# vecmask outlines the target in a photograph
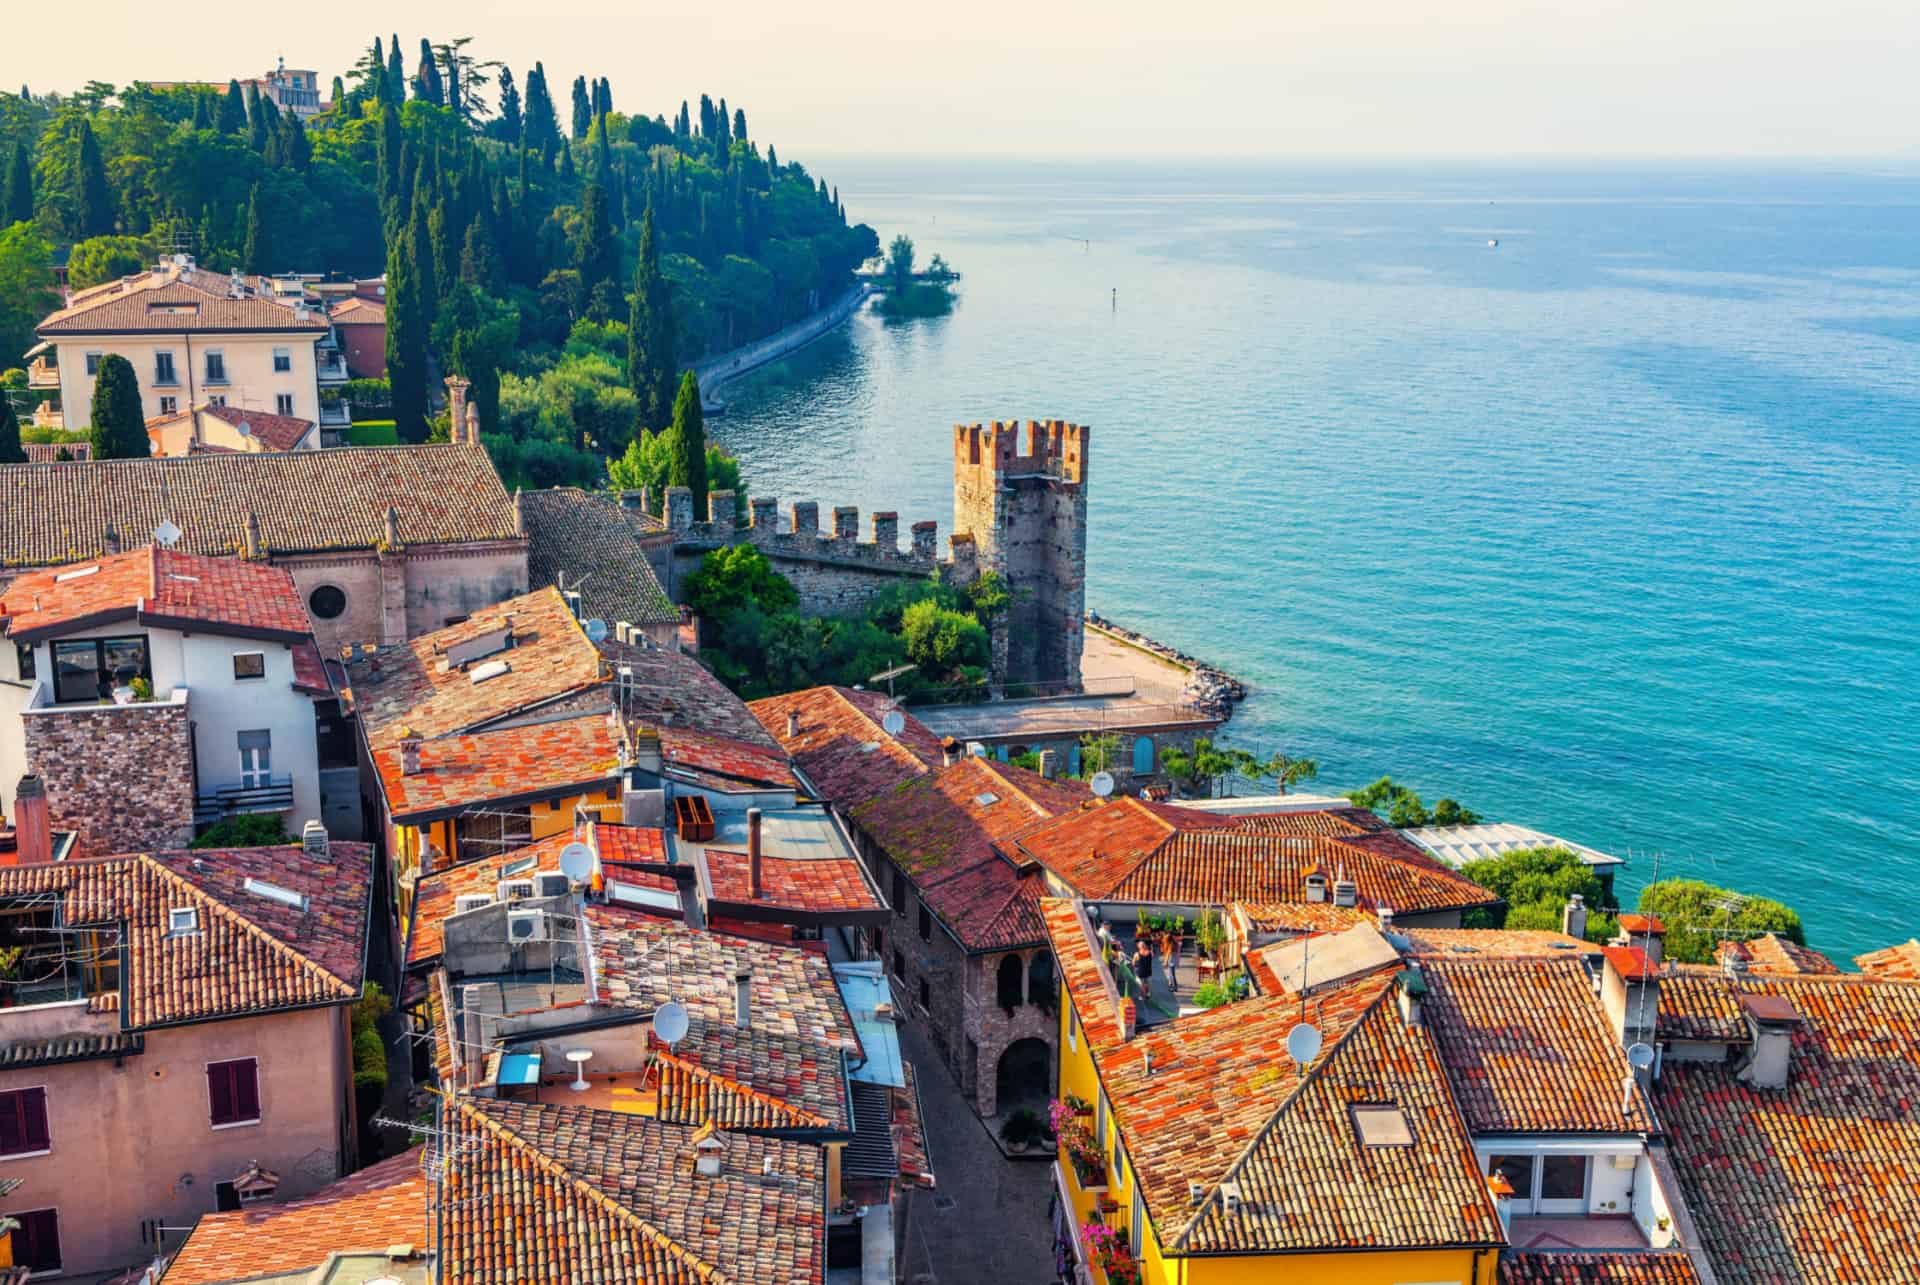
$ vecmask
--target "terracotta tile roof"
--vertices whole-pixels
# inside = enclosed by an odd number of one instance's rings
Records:
[[[258,297],[227,299],[224,277],[216,294],[188,280],[155,281],[150,273],[134,280],[111,283],[116,289],[89,293],[74,304],[49,314],[35,329],[42,338],[93,334],[307,332],[317,338],[328,330],[328,318],[318,309],[308,309],[303,316],[284,304]]]
[[[1904,943],[1856,956],[1853,961],[1863,972],[1885,980],[1920,982],[1920,937]]]
[[[1311,866],[1326,875],[1329,889],[1342,872],[1357,885],[1358,904],[1370,911],[1384,905],[1403,915],[1468,908],[1493,903],[1495,896],[1457,873],[1368,850],[1341,839],[1262,834],[1237,830],[1180,831],[1111,890],[1113,900],[1216,905],[1236,901],[1270,903],[1305,902],[1305,877]]]
[[[740,699],[690,655],[658,648],[624,645],[610,637],[599,645],[599,651],[607,659],[619,703],[629,722],[661,728],[688,729],[774,750],[777,746]],[[618,673],[623,668],[631,671],[630,681]]]
[[[374,751],[373,760],[393,821],[414,822],[482,804],[541,797],[573,789],[615,788],[619,762],[619,737],[608,714],[584,714],[552,722],[523,724],[470,735],[446,735],[421,744],[420,771],[409,775],[402,771],[402,749],[394,743]]]
[[[627,863],[640,862],[663,863],[667,860],[662,832],[654,827],[600,824],[594,828],[602,861],[612,863]]]
[[[151,626],[217,633],[227,631],[294,642],[312,638],[306,608],[289,572],[260,562],[200,556],[148,546],[79,565],[26,572],[14,579],[0,599],[0,621],[13,639],[28,642],[91,625],[136,619]]]
[[[1660,971],[1656,1036],[1662,1040],[1746,1041],[1749,1036],[1745,1020],[1737,1002],[1737,991],[1725,984],[1726,979],[1717,967],[1669,964]]]
[[[311,858],[299,847],[178,851],[0,868],[0,902],[49,893],[61,896],[64,920],[69,926],[123,924],[126,964],[121,986],[124,1031],[353,1000],[360,995],[368,930],[371,849],[365,844],[333,842],[326,858]],[[304,911],[246,889],[249,878],[265,882],[307,898]],[[168,913],[174,908],[194,908],[197,927],[192,933],[171,933]]]
[[[395,744],[403,727],[426,739],[475,730],[561,697],[601,685],[604,675],[600,656],[557,591],[549,587],[474,612],[468,620],[377,651],[361,648],[347,662],[353,704],[370,743],[375,749]],[[458,666],[449,665],[451,650],[509,629],[511,645]],[[509,671],[476,683],[474,671],[493,662],[505,662]]]
[[[86,461],[91,459],[91,443],[86,441],[59,443],[23,443],[22,448],[28,463],[37,464],[76,461]],[[67,453],[68,461],[61,461],[60,454],[63,450]]]
[[[286,1276],[320,1267],[334,1252],[378,1252],[399,1244],[412,1244],[424,1250],[430,1243],[426,1177],[421,1172],[422,1148],[416,1148],[338,1180],[304,1199],[202,1216],[165,1271],[167,1285],[217,1285],[271,1276]]]
[[[1501,1132],[1626,1134],[1647,1132],[1654,1125],[1644,1097],[1636,1087],[1632,1117],[1622,1116],[1622,1085],[1631,1074],[1623,1052],[1591,987],[1585,967],[1578,959],[1475,959],[1451,956],[1424,960],[1422,972],[1430,989],[1423,1010],[1468,1127],[1476,1134]]]
[[[1368,809],[1356,807],[1331,808],[1281,812],[1235,815],[1232,819],[1239,827],[1253,832],[1304,837],[1318,836],[1331,837],[1379,832],[1389,828],[1386,822]]]
[[[1713,1271],[1723,1285],[1786,1281],[1846,1283],[1920,1279],[1920,1185],[1913,1179],[1920,1166],[1920,986],[1853,975],[1752,975],[1738,982],[1710,969],[1685,969],[1662,976],[1662,1008],[1675,991],[1711,991],[1731,1006],[1735,997],[1767,996],[1788,1001],[1802,1019],[1793,1032],[1787,1087],[1756,1090],[1738,1080],[1739,1062],[1665,1059],[1655,1092],[1685,1198],[1699,1226]],[[1743,1022],[1736,1041],[1748,1039]]]
[[[842,808],[852,807],[904,782],[938,768],[943,760],[939,738],[903,709],[905,726],[898,737],[887,735],[880,723],[893,704],[883,693],[822,686],[749,703],[749,710],[790,755],[819,796]],[[800,717],[796,735],[787,736],[788,713]]]
[[[1679,1251],[1648,1251],[1586,1252],[1552,1251],[1539,1252],[1507,1251],[1500,1256],[1500,1285],[1699,1285],[1700,1278],[1689,1255]]]
[[[660,1072],[660,1119],[697,1125],[711,1119],[722,1128],[738,1130],[812,1130],[850,1134],[852,1122],[842,1047],[762,1030],[738,1031],[730,1016],[724,1022],[703,1018],[691,1022],[688,1036],[669,1052],[657,1051],[654,1058]]]
[[[293,687],[298,690],[321,696],[332,696],[333,692],[323,660],[315,643],[309,641],[294,645],[291,650],[294,675]]]
[[[493,893],[505,867],[533,858],[535,870],[557,869],[560,851],[576,838],[569,829],[517,849],[443,868],[422,876],[416,883],[405,965],[410,969],[437,960],[444,950],[443,920],[453,912],[458,895],[483,892]]]
[[[755,742],[745,742],[691,728],[668,727],[659,732],[666,767],[676,768],[718,791],[745,792],[761,786],[797,788],[797,782],[783,751]]]
[[[1626,912],[1617,916],[1617,922],[1621,930],[1630,934],[1640,934],[1645,933],[1664,934],[1665,926],[1662,920],[1657,916],[1644,915],[1632,912]]]
[[[114,1032],[110,1033],[66,1033],[25,1040],[18,1040],[0,1045],[0,1070],[13,1070],[105,1058],[117,1058],[140,1053],[144,1047],[144,1035]],[[113,1011],[118,1005],[100,1006],[104,1011]],[[100,1000],[118,997],[96,996]],[[97,1011],[90,1003],[89,1011]]]
[[[822,914],[885,910],[884,904],[869,882],[859,861],[851,858],[798,858],[776,857],[763,853],[761,904]],[[708,847],[704,852],[714,898],[742,904],[752,900],[746,852]]]
[[[1839,968],[1824,954],[1771,933],[1744,942],[1724,941],[1716,948],[1716,958],[1724,966],[1730,959],[1739,958],[1753,972],[1789,974],[1803,973],[1824,974],[1839,973]]]
[[[1409,941],[1408,953],[1415,956],[1506,958],[1567,958],[1600,953],[1601,946],[1555,931],[1523,930],[1396,928],[1393,932]]]
[[[711,1179],[693,1173],[696,1129],[643,1117],[580,1108],[460,1097],[449,1101],[441,1114],[457,1149],[437,1201],[443,1278],[467,1285],[521,1285],[528,1281],[594,1282],[598,1285],[817,1285],[824,1277],[825,1202],[823,1155],[817,1146],[740,1134],[723,1134],[722,1172]]]
[[[128,542],[144,540],[165,520],[183,530],[182,552],[224,556],[243,548],[246,514],[256,512],[269,553],[376,548],[385,541],[385,511],[394,507],[403,544],[518,542],[513,507],[482,447],[431,445],[93,461],[88,468],[32,464],[0,465],[0,566],[43,566],[98,556],[109,526]]]
[[[1182,831],[1234,830],[1234,819],[1174,807],[1147,803],[1132,797],[1120,797],[1067,813],[1024,830],[1002,844],[1002,850],[1014,861],[1037,861],[1085,898],[1100,900],[1110,895],[1142,862]]]
[[[560,586],[581,588],[585,617],[602,619],[610,631],[619,620],[638,625],[677,623],[680,614],[660,585],[641,538],[663,530],[661,523],[638,510],[624,508],[615,495],[569,487],[518,492],[516,499],[527,531],[529,584],[533,587]]]
[[[1362,922],[1374,922],[1374,915],[1357,907],[1340,907],[1327,902],[1303,902],[1299,903],[1235,903],[1255,932],[1339,932]]]
[[[915,1070],[911,1063],[903,1061],[901,1067],[905,1084],[893,1090],[893,1118],[892,1133],[901,1179],[919,1186],[930,1187],[935,1186],[935,1175],[925,1133]]]
[[[1657,964],[1650,960],[1644,950],[1637,946],[1610,945],[1601,947],[1608,965],[1625,980],[1640,981],[1656,977],[1659,971]]]
[[[334,303],[328,312],[336,325],[384,325],[386,320],[386,309],[383,303],[357,296],[351,296]]]
[[[314,428],[313,422],[302,418],[267,413],[259,410],[229,406],[209,406],[198,407],[194,413],[209,415],[237,428],[244,427],[247,433],[274,452],[295,450]]]

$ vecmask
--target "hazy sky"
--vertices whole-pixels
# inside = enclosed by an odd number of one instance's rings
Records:
[[[0,84],[67,89],[90,79],[212,79],[262,71],[279,54],[328,78],[345,70],[372,36],[398,26],[410,69],[420,36],[474,35],[474,52],[522,68],[542,58],[561,104],[575,74],[611,77],[617,109],[668,113],[705,90],[747,110],[752,134],[797,158],[855,151],[959,151],[994,154],[1252,154],[1285,155],[1848,156],[1910,151],[1920,140],[1920,5],[1883,0],[1223,0],[1073,5],[986,0],[931,4],[894,0],[708,0],[696,9],[589,0],[333,3],[290,11],[238,0],[196,0],[158,25],[152,4],[98,0],[85,6],[85,38],[15,42],[0,51]]]

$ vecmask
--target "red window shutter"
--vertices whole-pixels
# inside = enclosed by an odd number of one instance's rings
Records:
[[[46,1108],[46,1094],[44,1088],[35,1088],[21,1093],[23,1151],[37,1151],[46,1150],[51,1147]]]
[[[212,1123],[216,1125],[230,1123],[236,1119],[234,1081],[230,1062],[209,1064],[208,1071]]]
[[[241,1059],[230,1064],[233,1070],[236,1120],[254,1120],[260,1117],[257,1071],[257,1061],[253,1059]]]

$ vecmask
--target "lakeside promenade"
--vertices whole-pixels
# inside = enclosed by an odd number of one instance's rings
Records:
[[[852,286],[823,308],[769,336],[697,363],[693,369],[702,394],[703,410],[708,414],[724,414],[725,402],[717,394],[728,382],[796,351],[842,324],[858,310],[873,289],[863,281]]]

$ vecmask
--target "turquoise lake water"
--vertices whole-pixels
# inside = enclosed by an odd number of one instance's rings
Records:
[[[1318,758],[1323,789],[1345,789],[1384,774],[1487,813],[1632,857],[1623,890],[1660,874],[1701,876],[1797,906],[1815,944],[1841,957],[1920,932],[1920,176],[1712,167],[1632,170],[1159,168],[849,161],[826,168],[854,218],[943,254],[966,276],[951,317],[892,326],[870,315],[730,390],[712,435],[740,455],[753,492],[858,506],[951,525],[950,426],[957,421],[1058,416],[1092,424],[1089,605],[1223,666],[1253,685],[1226,739]]]

